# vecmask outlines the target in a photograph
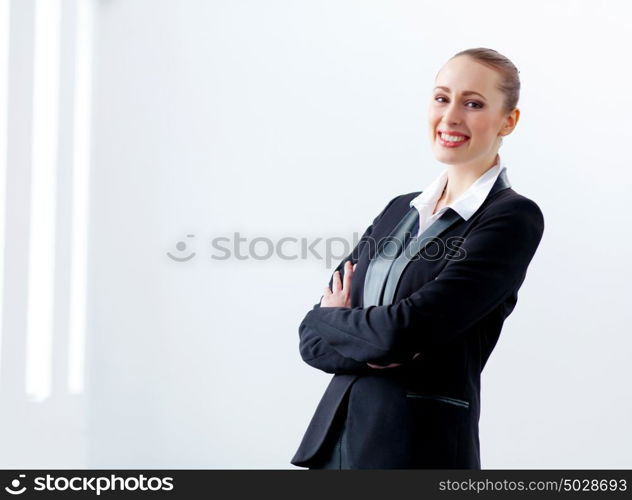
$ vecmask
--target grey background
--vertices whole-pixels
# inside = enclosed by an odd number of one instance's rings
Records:
[[[629,148],[632,76],[628,60],[632,29],[629,2],[542,1],[512,5],[502,2],[325,1],[103,0],[94,3],[90,187],[89,192],[85,391],[69,395],[61,383],[45,401],[31,402],[7,367],[21,374],[23,351],[12,352],[11,341],[24,336],[25,286],[28,269],[28,209],[19,193],[29,193],[27,135],[22,116],[28,116],[33,0],[12,1],[6,214],[0,425],[0,466],[15,468],[287,468],[330,376],[305,365],[299,357],[297,327],[303,316],[320,297],[332,271],[319,259],[214,260],[210,239],[239,232],[245,237],[347,238],[363,230],[394,195],[424,188],[444,167],[433,159],[427,136],[426,111],[436,71],[456,51],[479,46],[493,47],[514,61],[522,76],[521,121],[500,149],[514,189],[538,202],[545,216],[545,235],[482,380],[481,450],[483,468],[628,468],[632,467],[630,302],[631,252],[628,205],[632,176]],[[64,341],[68,259],[70,162],[59,161],[55,346]],[[165,254],[183,240],[197,255],[186,263],[173,262]],[[59,114],[69,113],[64,91],[72,94],[73,74],[62,71]],[[77,0],[63,2],[62,36],[72,29]],[[70,49],[61,56],[62,66],[74,55]],[[55,357],[54,372],[65,369]],[[72,146],[60,140],[61,153]]]

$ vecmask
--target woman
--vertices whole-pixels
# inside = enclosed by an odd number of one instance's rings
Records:
[[[498,152],[503,137],[511,133],[519,120],[518,98],[520,85],[517,68],[506,58],[492,49],[479,48],[462,51],[451,58],[437,74],[429,108],[429,130],[433,153],[447,168],[423,191],[399,195],[390,201],[367,229],[353,252],[338,265],[319,303],[309,311],[299,327],[301,357],[310,365],[333,375],[291,464],[312,468],[357,469],[406,468],[481,468],[478,426],[480,411],[480,374],[497,341],[505,318],[513,311],[528,266],[540,242],[544,227],[543,215],[536,203],[512,190]]]

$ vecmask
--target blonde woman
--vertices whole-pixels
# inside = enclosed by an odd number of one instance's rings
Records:
[[[505,57],[492,49],[478,48],[459,52],[442,67],[436,76],[428,110],[429,137],[436,160],[446,167],[424,190],[395,196],[369,226],[353,252],[338,265],[320,301],[308,312],[299,327],[300,353],[305,363],[334,375],[321,400],[291,464],[316,469],[457,468],[480,469],[479,425],[480,405],[480,375],[498,339],[505,319],[516,306],[518,292],[544,232],[543,214],[535,202],[517,193],[511,186],[499,152],[503,137],[512,133],[519,120],[518,102],[520,86],[517,68]]]

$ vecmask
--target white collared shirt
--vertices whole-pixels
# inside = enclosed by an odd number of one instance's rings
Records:
[[[419,213],[419,229],[416,236],[419,236],[449,208],[453,209],[465,220],[469,219],[483,203],[502,170],[507,169],[498,153],[498,162],[481,175],[461,196],[434,214],[432,212],[442,194],[447,182],[447,168],[421,193],[410,202],[410,207],[415,206]]]

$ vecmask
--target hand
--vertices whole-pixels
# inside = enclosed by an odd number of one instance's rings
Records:
[[[324,288],[324,294],[320,302],[321,307],[351,307],[351,285],[353,274],[357,264],[352,265],[350,261],[346,261],[344,268],[344,277],[341,283],[340,272],[335,270],[332,285],[333,290],[330,290],[328,286]]]
[[[372,368],[379,369],[384,369],[391,368],[402,365],[402,363],[391,363],[388,365],[380,365],[369,363],[367,363],[368,366]]]
[[[401,363],[391,363],[388,365],[380,365],[369,363],[367,363],[371,368],[380,369],[392,368],[397,366],[401,366],[403,364]],[[421,353],[420,354],[419,352],[414,355],[412,359],[414,359],[418,357]]]

